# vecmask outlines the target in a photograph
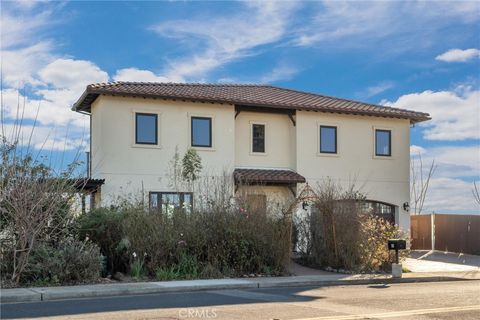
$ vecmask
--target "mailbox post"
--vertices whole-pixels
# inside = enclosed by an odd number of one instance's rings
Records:
[[[402,267],[400,263],[399,265],[399,255],[398,251],[401,250],[405,250],[406,248],[406,241],[401,239],[392,239],[388,240],[388,249],[391,250],[395,250],[396,259],[394,264],[392,264],[392,276],[395,278],[401,278],[402,274]]]

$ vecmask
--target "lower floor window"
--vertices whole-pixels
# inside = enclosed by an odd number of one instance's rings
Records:
[[[384,219],[392,224],[395,224],[395,206],[388,204],[380,202],[372,201],[365,201],[364,204],[364,208],[370,211],[376,216]]]
[[[190,192],[150,192],[149,199],[150,209],[153,210],[161,211],[162,213],[171,214],[176,210],[184,210],[188,213],[190,213],[192,209],[193,203],[193,194]]]

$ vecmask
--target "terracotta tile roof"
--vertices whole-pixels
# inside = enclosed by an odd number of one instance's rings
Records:
[[[264,169],[242,169],[238,168],[234,170],[234,179],[236,183],[255,184],[282,184],[303,183],[307,180],[304,177],[294,171],[288,170]]]
[[[209,84],[158,83],[140,82],[113,82],[88,85],[85,92],[73,106],[73,110],[90,112],[91,103],[100,95],[111,95],[149,98],[172,99],[230,104],[246,106],[287,109],[330,112],[377,116],[409,119],[413,122],[425,121],[430,119],[429,114],[414,111],[383,106],[327,96],[266,85]]]

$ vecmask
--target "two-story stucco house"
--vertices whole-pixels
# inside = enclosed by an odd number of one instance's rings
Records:
[[[149,197],[151,206],[160,208],[163,201],[191,204],[194,196],[189,190],[172,190],[167,177],[167,167],[177,148],[181,153],[190,148],[196,149],[202,160],[204,174],[217,175],[221,172],[231,172],[236,181],[246,182],[267,197],[288,197],[303,184],[315,185],[328,177],[346,185],[355,180],[367,196],[373,209],[398,224],[405,230],[409,230],[409,134],[411,125],[430,119],[428,114],[342,99],[265,85],[191,84],[115,82],[89,85],[73,107],[74,111],[91,115],[90,178],[99,184],[95,196],[96,205],[106,204],[119,194],[128,191],[142,190]]]

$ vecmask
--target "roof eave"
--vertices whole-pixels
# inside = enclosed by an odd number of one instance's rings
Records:
[[[86,89],[76,103],[70,108],[74,111],[82,113],[90,113],[91,105],[99,95],[122,96],[158,99],[165,99],[189,101],[209,103],[231,104],[236,105],[240,103],[226,99],[205,99],[194,97],[167,95],[162,95],[143,93],[121,92],[113,92],[87,86]],[[394,114],[386,114],[380,111],[374,112],[370,111],[354,110],[329,109],[328,108],[322,109],[305,106],[297,106],[277,104],[278,105],[271,105],[243,102],[240,104],[245,106],[275,108],[321,112],[347,114],[352,114],[368,116],[372,116],[390,118],[409,119],[412,124],[421,122],[431,120],[430,115],[425,113],[418,113],[418,115]],[[86,109],[84,104],[89,95],[94,96]]]

